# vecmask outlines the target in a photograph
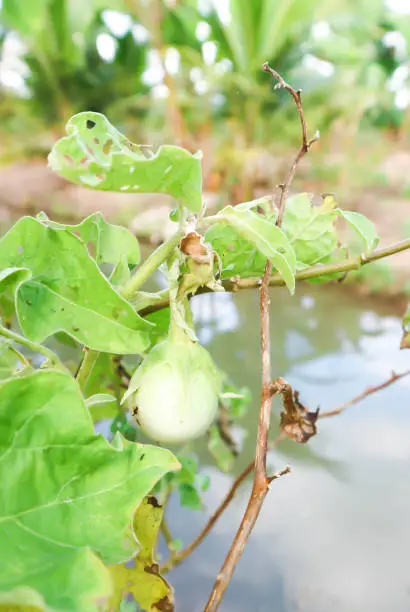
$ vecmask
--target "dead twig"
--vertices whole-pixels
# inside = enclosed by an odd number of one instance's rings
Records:
[[[254,476],[251,494],[244,514],[241,523],[215,582],[213,589],[205,608],[205,612],[215,612],[218,608],[246,544],[258,517],[271,482],[280,476],[289,472],[291,468],[286,468],[269,478],[266,472],[266,460],[267,456],[272,396],[280,390],[279,385],[275,386],[271,384],[270,336],[269,311],[269,278],[272,267],[271,263],[267,262],[263,279],[260,289],[261,352],[262,362],[262,387],[255,460],[246,468],[250,471],[254,465]]]
[[[212,592],[205,608],[205,612],[215,612],[218,608],[245,546],[258,517],[272,480],[267,476],[266,465],[272,396],[282,390],[280,379],[272,385],[270,350],[269,291],[270,278],[272,270],[272,263],[268,260],[266,264],[263,278],[260,288],[260,309],[262,376],[262,386],[255,459],[253,485],[249,501],[238,530],[220,571],[215,582]],[[302,105],[300,92],[295,90],[284,81],[282,77],[266,63],[261,67],[269,73],[278,81],[276,88],[284,88],[291,94],[295,102],[300,118],[302,130],[302,144],[294,160],[284,183],[280,188],[279,211],[276,226],[281,227],[286,205],[286,198],[298,164],[314,140],[308,142],[307,135],[307,129]],[[286,467],[280,474],[285,474],[290,471]]]
[[[391,377],[379,385],[373,387],[369,387],[355,397],[334,409],[320,413],[318,417],[319,419],[327,418],[333,416],[339,415],[347,409],[363,400],[369,396],[389,386],[398,380],[410,375],[410,370],[408,370],[399,374],[392,372]]]
[[[293,179],[298,165],[303,156],[308,152],[311,145],[319,139],[319,134],[317,133],[310,139],[308,139],[307,130],[307,126],[304,114],[301,98],[301,90],[296,90],[282,78],[280,74],[278,73],[265,62],[262,67],[264,71],[268,72],[277,82],[274,89],[285,89],[289,92],[293,99],[297,108],[300,118],[302,133],[302,143],[296,155],[290,168],[285,182],[278,187],[280,187],[278,209],[278,218],[277,225],[281,226],[285,210],[286,202],[290,185]]]

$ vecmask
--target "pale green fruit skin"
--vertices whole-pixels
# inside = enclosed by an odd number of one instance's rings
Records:
[[[135,417],[142,431],[149,437],[162,444],[181,444],[197,438],[205,433],[215,418],[217,412],[221,382],[220,375],[208,352],[199,343],[189,342],[177,343],[166,340],[155,346],[135,373],[131,382],[129,391],[134,392],[132,404],[138,408]]]

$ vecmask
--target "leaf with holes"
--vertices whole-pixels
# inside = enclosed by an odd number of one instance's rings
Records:
[[[290,292],[293,293],[295,288],[295,282],[296,260],[293,248],[284,232],[274,224],[274,219],[267,219],[249,209],[227,206],[219,212],[216,217],[220,222],[215,223],[207,232],[205,237],[218,254],[222,262],[222,274],[226,277],[238,275],[242,277],[262,276],[265,263],[268,258],[284,280]]]
[[[400,348],[406,348],[406,349],[410,348],[410,306],[409,306],[405,315],[403,319],[403,334],[400,346]]]
[[[74,225],[62,224],[49,220],[43,213],[37,217],[46,225],[55,229],[65,229],[70,232],[77,233],[85,244],[91,244],[93,248],[93,254],[94,258],[98,264],[109,264],[116,265],[123,261],[127,264],[135,265],[139,263],[141,255],[138,240],[129,229],[121,226],[108,223],[100,212],[91,215],[78,224]]]
[[[374,249],[379,242],[379,237],[373,223],[366,217],[358,212],[346,211],[337,208],[337,213],[347,221],[347,222],[358,235],[364,247],[365,251],[370,251]]]
[[[149,496],[143,500],[134,517],[134,528],[135,534],[142,548],[133,562],[133,566],[118,565],[110,567],[110,571],[114,587],[114,594],[110,602],[110,609],[119,611],[121,600],[128,595],[132,595],[142,610],[172,612],[174,608],[173,590],[165,579],[158,573],[158,565],[155,561],[154,555],[164,511],[163,507],[159,505],[155,497]]]
[[[152,326],[136,314],[131,305],[118,294],[103,275],[80,239],[67,230],[53,229],[30,217],[24,217],[18,221],[0,241],[0,267],[5,269],[0,275],[0,291],[13,286],[18,320],[24,334],[32,340],[40,342],[56,332],[64,331],[81,343],[95,350],[123,354],[133,354],[143,351],[149,344],[149,331]]]
[[[329,258],[339,245],[335,225],[337,214],[334,208],[333,200],[329,201],[325,200],[321,206],[313,206],[311,199],[307,193],[300,193],[288,199],[283,221],[282,227],[294,249],[296,256],[298,270],[319,263],[329,263]]]
[[[98,113],[86,112],[72,116],[66,127],[68,136],[62,138],[54,146],[49,156],[49,164],[54,171],[74,183],[100,190],[133,193],[163,193],[173,197],[181,204],[193,212],[199,212],[202,207],[202,188],[201,157],[200,153],[192,154],[180,147],[165,145],[160,147],[156,153],[148,146],[134,144],[114,128],[104,116]]]
[[[0,539],[3,545],[0,560],[0,594],[16,594],[18,589],[37,593],[43,598],[49,612],[89,612],[98,610],[111,591],[108,569],[103,565],[119,564],[134,557],[139,547],[132,525],[134,511],[154,486],[167,472],[178,469],[179,464],[170,451],[154,446],[130,443],[117,436],[114,447],[94,432],[93,424],[77,384],[68,374],[52,371],[38,371],[32,374],[0,383],[0,477],[2,485],[0,504]]]

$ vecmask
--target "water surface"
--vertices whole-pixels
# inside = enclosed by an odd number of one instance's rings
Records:
[[[410,605],[410,376],[370,397],[340,416],[319,422],[319,434],[305,446],[290,442],[270,455],[271,468],[278,469],[289,463],[293,472],[273,484],[259,519],[221,607],[221,612],[387,612],[408,612]],[[273,372],[275,376],[282,375],[300,392],[302,401],[312,407],[332,408],[362,391],[366,386],[379,384],[389,376],[392,369],[399,371],[410,368],[410,351],[400,351],[401,323],[388,307],[375,308],[375,304],[338,290],[304,287],[294,299],[283,290],[273,290],[271,296]],[[222,294],[199,296],[192,301],[201,340],[210,350],[218,364],[237,382],[251,388],[254,399],[245,423],[248,433],[243,442],[244,450],[235,467],[235,475],[248,463],[254,451],[260,379],[258,299],[255,292],[232,295]],[[183,564],[169,575],[176,590],[177,612],[201,612],[242,515],[250,490],[249,480],[200,548]],[[234,475],[223,474],[215,469],[203,443],[195,448],[212,479],[210,490],[205,495],[206,508],[202,513],[180,509],[177,499],[172,499],[168,515],[174,537],[180,537],[187,543],[197,534],[230,486]],[[274,404],[272,438],[277,432],[279,405]]]

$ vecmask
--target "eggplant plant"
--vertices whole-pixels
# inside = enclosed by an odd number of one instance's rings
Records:
[[[293,295],[300,280],[327,282],[380,258],[410,247],[410,240],[377,251],[378,236],[374,224],[363,215],[341,209],[333,197],[326,196],[318,206],[306,192],[290,196],[279,225],[277,208],[270,197],[223,208],[216,214],[208,217],[202,195],[201,155],[167,144],[156,150],[132,143],[98,113],[86,112],[75,115],[67,124],[67,135],[55,144],[48,159],[52,169],[67,180],[90,189],[131,193],[164,193],[175,198],[175,233],[142,262],[138,241],[127,228],[106,222],[98,211],[76,225],[57,223],[43,215],[20,218],[0,240],[0,424],[0,475],[3,490],[0,502],[0,608],[77,612],[122,609],[130,595],[142,610],[174,610],[173,589],[161,574],[154,554],[169,492],[178,491],[183,505],[201,507],[201,493],[208,485],[188,444],[204,435],[219,465],[226,467],[233,452],[222,416],[230,422],[240,417],[249,402],[249,393],[229,381],[197,338],[190,306],[191,295],[215,291],[235,291],[259,287],[267,260],[272,268],[269,285],[284,285]],[[349,254],[338,227],[345,222],[356,232],[361,243],[360,254]],[[315,432],[314,418],[296,402],[293,407],[304,426],[302,442]],[[166,279],[167,288],[157,292],[146,291],[146,282],[160,274]],[[287,435],[297,440],[295,418],[288,412],[285,422]],[[111,435],[104,437],[94,428],[101,419],[110,419]],[[72,357],[67,361],[60,349],[69,347]],[[406,330],[402,346],[410,344]],[[286,385],[277,389],[286,396]]]

